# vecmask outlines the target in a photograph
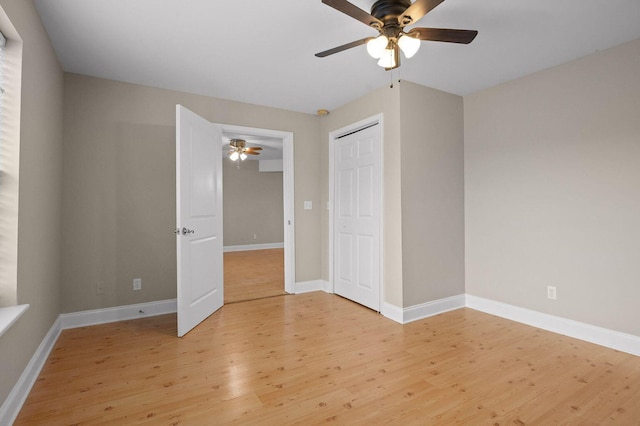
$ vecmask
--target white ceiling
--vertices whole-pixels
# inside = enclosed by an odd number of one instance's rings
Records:
[[[65,71],[304,112],[313,113],[319,108],[334,109],[390,82],[391,75],[378,66],[362,46],[324,58],[315,58],[314,53],[375,34],[371,28],[315,0],[75,0],[34,0]],[[607,48],[640,38],[640,0],[447,0],[419,21],[416,26],[479,30],[479,35],[469,46],[425,41],[414,58],[406,60],[392,76],[456,94],[464,95]],[[354,4],[368,11],[375,0],[353,0]]]

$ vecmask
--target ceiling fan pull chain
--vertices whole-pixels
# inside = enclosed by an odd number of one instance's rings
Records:
[[[390,71],[391,77],[391,88],[393,88],[394,84],[394,80],[397,80],[397,83],[400,84],[401,82],[400,72],[401,72],[399,68],[397,68]],[[396,74],[395,77],[394,79],[394,70]]]
[[[396,71],[397,73],[397,82],[400,83],[401,83],[401,79],[399,73],[400,75],[400,70],[397,68],[389,71],[390,75],[390,88],[393,88],[394,86],[394,81],[393,72]]]

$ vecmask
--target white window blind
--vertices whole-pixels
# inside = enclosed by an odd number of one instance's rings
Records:
[[[0,95],[4,94],[4,81],[3,77],[4,73],[4,48],[6,45],[6,39],[3,33],[1,31],[0,34]]]
[[[4,112],[2,107],[3,103],[2,99],[5,92],[4,85],[4,67],[5,63],[4,58],[4,50],[7,41],[6,38],[2,32],[0,32],[0,135],[3,130],[3,112]]]
[[[2,141],[2,136],[4,129],[4,117],[5,115],[3,98],[5,93],[4,82],[5,66],[4,53],[7,40],[3,33],[0,30],[0,151],[3,149],[1,141]],[[0,168],[0,176],[1,178],[2,168]],[[0,178],[0,186],[2,180]]]

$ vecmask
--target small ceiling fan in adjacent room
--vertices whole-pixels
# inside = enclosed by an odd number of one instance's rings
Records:
[[[355,47],[366,44],[368,53],[374,58],[378,59],[378,65],[388,70],[394,69],[400,66],[400,50],[406,58],[412,57],[420,47],[420,41],[424,40],[464,44],[470,44],[479,32],[473,30],[445,29],[437,28],[413,28],[405,33],[404,28],[415,23],[445,0],[417,0],[413,3],[409,0],[379,0],[374,3],[369,14],[346,0],[322,0],[323,3],[353,18],[378,31],[379,35],[375,37],[368,37],[315,54],[318,57],[325,57]]]
[[[244,161],[247,157],[247,155],[259,155],[262,147],[246,147],[246,141],[242,139],[231,139],[229,143],[230,149],[228,155],[230,160],[235,161],[239,160]]]

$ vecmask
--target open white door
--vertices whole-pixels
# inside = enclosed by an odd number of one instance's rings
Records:
[[[181,106],[176,105],[176,170],[177,192],[177,300],[178,337],[182,337],[223,305],[223,260],[222,221],[222,197],[221,130],[210,122]]]

